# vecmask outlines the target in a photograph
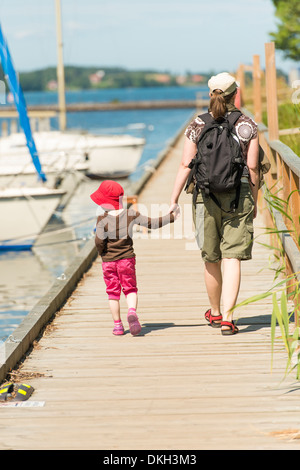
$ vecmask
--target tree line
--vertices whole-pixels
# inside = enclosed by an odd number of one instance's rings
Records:
[[[184,83],[178,82],[178,77],[167,72],[158,72],[154,70],[134,71],[130,71],[123,68],[93,67],[86,67],[66,65],[64,68],[66,90],[78,90],[96,88],[116,88],[165,86],[179,86]],[[49,67],[39,70],[19,73],[19,79],[23,91],[38,91],[55,90],[57,78],[57,71],[56,67]],[[188,72],[185,77],[184,85],[188,85],[193,84],[192,79],[193,74]],[[203,77],[203,83],[207,83],[208,74],[201,74]],[[0,80],[4,80],[2,68],[0,66]]]

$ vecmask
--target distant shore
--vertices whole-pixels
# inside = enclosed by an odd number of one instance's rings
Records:
[[[195,73],[187,72],[183,75],[166,72],[160,72],[153,70],[143,70],[133,71],[122,68],[114,67],[86,67],[66,65],[64,69],[65,75],[65,84],[67,90],[101,89],[114,88],[130,88],[173,86],[197,86],[206,84],[210,74],[204,73]],[[19,78],[23,91],[57,91],[57,72],[56,67],[49,67],[40,70],[24,72],[19,72]],[[4,80],[2,70],[0,70],[0,80]]]

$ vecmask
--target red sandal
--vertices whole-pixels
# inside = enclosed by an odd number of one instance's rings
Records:
[[[205,315],[205,319],[209,322],[212,327],[216,328],[220,328],[221,326],[221,322],[223,317],[222,316],[222,315],[215,316],[211,314],[211,309],[210,309],[206,311]]]
[[[235,325],[233,321],[231,322],[226,321],[222,321],[221,323],[221,327],[223,326],[227,326],[231,329],[221,330],[222,335],[233,335],[239,332],[239,330],[236,325]]]

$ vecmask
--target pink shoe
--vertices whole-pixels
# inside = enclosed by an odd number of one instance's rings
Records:
[[[113,329],[113,334],[116,335],[123,335],[124,333],[124,328],[122,323],[118,323],[120,324],[116,324]]]
[[[127,318],[129,326],[130,331],[133,336],[134,334],[134,336],[139,334],[141,330],[141,326],[138,319],[137,315],[134,309],[130,309],[128,312]]]

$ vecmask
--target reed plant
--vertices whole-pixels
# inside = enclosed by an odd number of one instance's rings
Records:
[[[291,213],[290,204],[291,193],[287,201],[283,200],[278,196],[278,192],[273,192],[264,186],[264,198],[269,209],[273,220],[273,227],[266,227],[266,234],[272,236],[274,243],[267,244],[256,241],[271,250],[273,260],[269,267],[274,270],[274,284],[269,290],[251,297],[243,301],[236,305],[235,309],[260,301],[265,298],[272,297],[271,334],[271,371],[273,366],[274,351],[275,343],[279,340],[282,344],[286,352],[287,356],[286,368],[283,376],[285,377],[294,370],[297,380],[300,380],[300,328],[295,321],[299,314],[300,286],[300,272],[296,272],[286,276],[287,269],[285,257],[285,253],[282,241],[282,237],[286,234],[292,235],[297,238],[298,244],[300,241],[300,236],[297,232]],[[290,229],[277,230],[276,226],[275,217],[276,211],[289,221]],[[279,338],[276,336],[277,326],[279,326],[280,332]]]
[[[283,77],[278,77],[277,80],[278,115],[278,125],[280,130],[299,128],[300,126],[300,92],[296,89],[292,88],[288,85]],[[296,134],[292,133],[288,135],[280,135],[279,140],[292,149],[294,153],[300,157],[300,133]],[[252,113],[254,113],[253,93],[253,88],[251,80],[248,82],[243,94],[244,106]],[[264,90],[262,94],[262,104],[263,110],[262,117],[262,121],[268,128],[268,123],[266,107],[266,94]],[[262,83],[262,88],[265,89],[265,81],[263,78]]]
[[[282,130],[287,129],[300,128],[300,105],[290,102],[286,102],[278,105],[278,119],[279,129]],[[296,134],[292,133],[288,135],[280,135],[279,139],[286,145],[292,149],[294,153],[300,157],[300,133]],[[267,114],[265,110],[263,113],[262,119],[265,125],[267,125]]]

